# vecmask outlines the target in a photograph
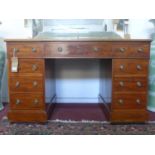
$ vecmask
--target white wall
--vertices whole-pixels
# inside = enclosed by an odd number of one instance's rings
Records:
[[[150,20],[148,19],[130,19],[129,22],[129,32],[130,34],[132,39],[146,39],[150,38],[152,33],[155,31],[152,23],[148,21]]]
[[[56,60],[56,86],[57,102],[60,103],[96,103],[98,102],[99,88],[99,60],[78,60],[74,59],[70,60],[65,59],[67,60]]]
[[[14,20],[0,20],[3,23],[0,26],[0,37],[5,38],[31,38],[32,36],[32,32],[31,27],[29,27],[25,28],[24,25],[24,19],[19,19]]]

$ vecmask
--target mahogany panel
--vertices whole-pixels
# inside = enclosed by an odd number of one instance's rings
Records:
[[[44,53],[43,54],[44,45],[42,43],[32,42],[24,42],[20,43],[16,42],[18,43],[9,43],[7,44],[8,58],[14,57],[13,56],[13,55],[17,56],[19,58],[38,58],[36,57],[40,58],[43,57]]]
[[[109,42],[47,42],[49,43],[45,43],[45,57],[48,58],[50,57],[55,58],[63,58],[67,57],[80,58],[108,58],[112,57],[111,47],[111,43]]]
[[[29,109],[27,110],[38,109],[45,109],[45,106],[43,93],[34,93],[36,94],[28,93],[11,93],[10,96],[10,107],[13,111],[14,108],[14,110],[18,110],[18,109],[22,110]]]
[[[116,58],[149,58],[150,54],[150,47],[148,43],[134,43],[128,42],[124,43],[120,42],[121,43],[113,43],[112,50],[112,56]]]
[[[42,123],[46,123],[47,121],[47,115],[46,111],[42,110],[12,110],[14,111],[10,110],[8,112],[8,118],[10,122],[29,122],[38,123],[38,122]]]
[[[145,109],[147,104],[147,93],[139,93],[138,91],[135,93],[114,93],[113,95],[112,102],[111,107],[112,105],[112,109],[123,109],[121,110],[126,109]]]
[[[18,72],[14,73],[15,72],[11,72],[11,60],[9,60],[9,72],[10,76],[24,76],[25,74],[31,76],[29,75],[35,76],[33,75],[38,76],[43,76],[44,74],[43,75],[44,71],[44,59],[19,59],[19,61]]]
[[[112,123],[142,123],[146,122],[147,119],[148,121],[148,112],[145,110],[115,110],[111,112],[111,117],[110,119]]]
[[[40,92],[42,93],[44,89],[44,81],[42,75],[41,77],[37,76],[29,76],[28,78],[20,76],[18,77],[10,77],[11,82],[10,85],[10,92]]]
[[[113,75],[114,77],[119,76],[133,76],[131,75],[138,76],[143,76],[147,77],[148,73],[149,60],[145,59],[113,59],[112,65],[113,69]]]
[[[116,92],[128,92],[126,91],[135,92],[146,92],[148,88],[148,84],[147,80],[148,82],[147,78],[143,77],[145,78],[141,77],[117,77],[113,79],[113,91]]]

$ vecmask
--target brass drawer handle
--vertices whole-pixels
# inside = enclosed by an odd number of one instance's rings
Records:
[[[16,88],[20,86],[20,82],[18,80],[15,85],[16,87]]]
[[[141,70],[142,68],[142,66],[141,65],[137,65],[137,70]]]
[[[142,83],[138,81],[137,83],[136,83],[138,87],[142,87]]]
[[[38,67],[36,67],[38,66],[34,64],[33,66],[32,64],[32,71],[36,71]]]
[[[58,52],[62,52],[63,50],[63,48],[62,47],[58,47]]]
[[[141,70],[142,68],[142,66],[140,65],[138,65],[136,66],[137,70]]]
[[[123,53],[125,52],[125,48],[120,48],[119,51]]]
[[[21,102],[19,99],[16,99],[16,105],[19,105]]]
[[[136,103],[138,104],[142,104],[141,103],[140,99],[136,99]]]
[[[98,52],[99,50],[99,48],[98,47],[94,47],[93,50],[94,52]]]
[[[39,100],[38,99],[34,99],[34,104],[38,104],[39,102]]]
[[[35,53],[37,51],[36,48],[32,48],[32,52]]]
[[[38,82],[36,81],[35,82],[34,80],[33,85],[35,88],[38,84]]]
[[[119,99],[118,102],[119,104],[123,104],[124,103],[123,99]]]
[[[122,81],[120,81],[119,84],[122,88],[124,86],[124,82]]]
[[[144,52],[144,49],[143,48],[139,48],[138,51],[139,53]]]
[[[124,70],[124,65],[120,65],[119,69],[120,67],[120,70]]]

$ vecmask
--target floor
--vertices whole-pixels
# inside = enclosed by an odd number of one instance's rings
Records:
[[[106,119],[102,110],[101,106],[92,104],[87,105],[89,104],[82,105],[78,104],[76,105],[70,104],[66,105],[62,104],[57,104],[48,123],[44,124],[32,123],[9,123],[9,122],[6,116],[8,110],[8,106],[6,105],[4,109],[0,113],[0,135],[155,135],[155,113],[149,112],[149,123],[145,124],[130,124],[116,125],[112,125],[106,121]]]
[[[104,122],[107,121],[107,120],[101,107],[97,104],[63,104],[56,104],[56,105],[53,112],[52,113],[51,118],[50,116],[49,120],[62,120],[67,121],[65,120],[80,121],[100,121]],[[0,112],[0,120],[7,115],[8,107],[8,105],[6,104],[4,109]],[[149,110],[149,121],[154,122],[155,122],[155,112],[150,112]]]
[[[53,120],[57,120],[55,119],[62,120],[69,120],[80,121],[85,120],[102,121],[106,121],[105,115],[104,114],[100,106],[96,104],[66,104],[68,105],[61,104],[57,104],[55,107],[50,119]]]

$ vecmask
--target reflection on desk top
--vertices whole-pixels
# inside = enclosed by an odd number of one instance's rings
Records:
[[[121,38],[121,36],[114,32],[97,32],[81,33],[61,33],[45,32],[41,32],[43,33],[39,33],[36,37],[29,39],[6,39],[5,41],[36,41],[152,41],[149,39],[125,39]]]
[[[104,39],[92,38],[86,39],[82,38],[78,39],[67,39],[61,38],[57,38],[55,39],[5,39],[6,42],[28,42],[26,41],[31,42],[44,42],[48,41],[51,42],[49,41],[55,42],[59,41],[63,42],[68,41],[73,42],[71,41],[75,42],[74,41],[76,42],[85,41],[92,41],[96,42],[94,41],[105,42],[137,42],[135,41],[144,42],[150,42],[153,40],[149,39]]]

